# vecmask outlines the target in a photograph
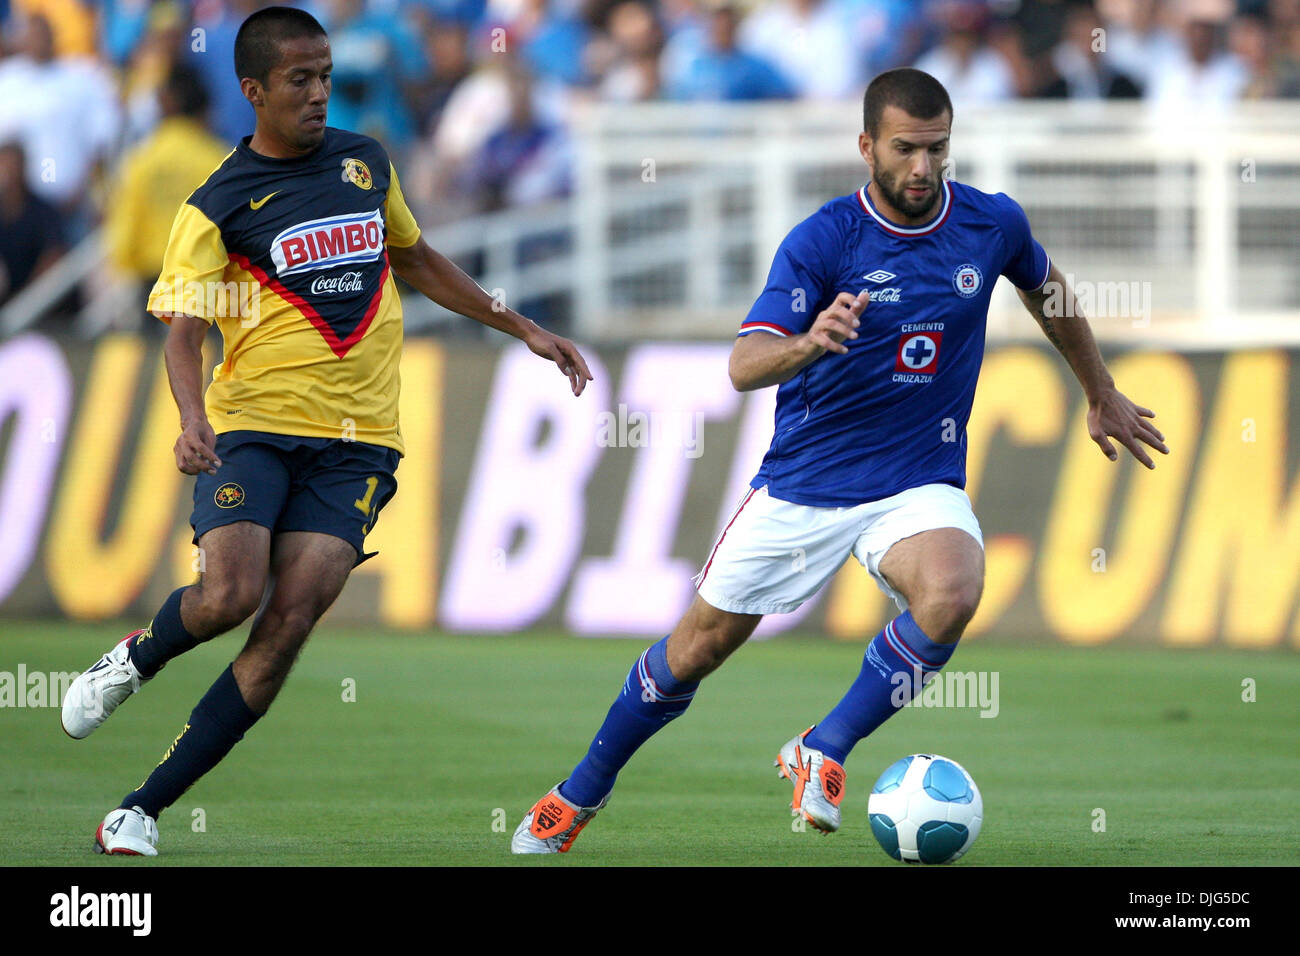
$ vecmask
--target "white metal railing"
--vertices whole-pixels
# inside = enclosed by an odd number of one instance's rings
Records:
[[[729,337],[762,286],[772,255],[787,231],[828,199],[855,190],[868,176],[857,148],[861,104],[656,104],[582,105],[573,117],[576,162],[573,199],[474,217],[425,232],[429,243],[473,271],[482,285],[515,306],[547,295],[559,297],[574,318],[574,334],[587,341],[669,337]],[[1091,315],[1098,337],[1199,348],[1300,341],[1300,103],[1242,103],[1225,112],[1158,113],[1147,103],[1017,102],[957,113],[951,147],[954,178],[989,192],[1006,192],[1019,201],[1055,263],[1079,282],[1136,285],[1148,299],[1146,314]],[[90,239],[0,312],[0,331],[12,335],[103,261]],[[989,337],[1009,340],[1039,334],[1006,283],[999,283],[990,312]],[[435,328],[454,317],[420,297],[403,298],[411,330]]]
[[[29,327],[39,320],[80,283],[99,269],[104,259],[99,232],[86,237],[63,256],[49,269],[13,296],[0,310],[0,336],[12,336]]]
[[[1100,315],[1092,320],[1101,337],[1198,346],[1237,346],[1246,342],[1300,340],[1300,104],[1238,104],[1230,113],[1156,113],[1148,103],[1017,102],[957,114],[951,145],[954,178],[989,192],[1007,192],[1025,207],[1036,233],[1062,270],[1093,284],[1131,283],[1148,299],[1145,314]],[[639,317],[649,311],[663,333],[725,334],[732,331],[763,283],[771,257],[787,230],[829,198],[854,190],[868,175],[857,149],[861,105],[845,104],[591,106],[578,118],[577,250],[585,273],[576,307],[579,335],[595,339],[650,332]],[[675,182],[691,194],[688,222],[675,235],[647,226],[643,238],[612,247],[608,238],[614,207],[631,192],[642,195],[647,210],[673,204],[661,188]],[[615,292],[617,282],[646,251],[676,248],[676,267],[688,281],[663,283],[664,296],[627,308]],[[990,336],[1005,339],[1038,334],[1005,282],[990,309]],[[723,176],[748,180],[752,201],[739,213],[725,209],[713,184]],[[733,235],[742,230],[736,246],[699,238]],[[741,271],[722,269],[723,256],[745,262]]]

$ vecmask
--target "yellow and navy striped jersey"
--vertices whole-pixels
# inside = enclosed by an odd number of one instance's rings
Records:
[[[402,311],[385,247],[408,247],[418,240],[420,231],[402,196],[397,176],[382,146],[369,137],[329,127],[319,149],[305,157],[278,160],[250,150],[247,136],[182,206],[172,226],[162,272],[149,297],[147,309],[168,323],[173,314],[188,314],[219,326],[224,352],[204,401],[214,432],[252,430],[306,437],[340,437],[403,450],[398,421],[399,357],[402,340]]]

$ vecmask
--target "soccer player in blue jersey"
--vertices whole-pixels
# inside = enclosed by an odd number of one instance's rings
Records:
[[[1026,215],[1015,201],[943,178],[953,111],[948,95],[936,79],[912,68],[880,74],[866,90],[860,152],[870,168],[870,182],[856,193],[832,200],[790,232],[778,250],[765,287],[742,325],[730,359],[731,382],[741,391],[779,385],[773,442],[746,494],[695,580],[699,594],[673,632],[640,655],[583,760],[527,813],[511,840],[515,853],[566,852],[589,819],[606,804],[618,773],[642,743],[688,707],[700,682],[748,639],[764,614],[793,611],[818,591],[852,554],[902,610],[869,644],[859,675],[830,714],[780,748],[776,765],[793,786],[793,810],[823,833],[838,830],[845,787],[844,760],[853,748],[920,690],[925,677],[943,668],[979,604],[985,571],[981,531],[965,491],[965,436],[982,357],[988,306],[996,277],[1005,275],[1075,374],[1087,396],[1089,435],[1112,461],[1119,458],[1112,438],[1148,468],[1155,467],[1144,445],[1168,454],[1151,410],[1136,405],[1117,390],[1078,307],[1058,309],[1065,280],[1031,233]],[[798,550],[807,555],[802,569],[789,559]]]

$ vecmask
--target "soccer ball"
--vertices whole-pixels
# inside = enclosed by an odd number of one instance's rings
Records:
[[[898,760],[883,772],[870,793],[868,808],[871,829],[887,854],[904,862],[943,863],[955,861],[967,852],[979,834],[983,815],[982,799],[978,788],[968,772],[954,761],[937,755],[915,754]]]

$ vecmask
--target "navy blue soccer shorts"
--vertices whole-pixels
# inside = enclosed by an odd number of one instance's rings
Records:
[[[251,521],[273,532],[302,531],[324,533],[346,540],[357,550],[357,565],[375,554],[364,552],[364,538],[374,525],[380,511],[396,492],[397,484],[394,474],[401,456],[396,450],[372,444],[328,438],[308,438],[241,430],[218,434],[215,451],[222,464],[215,475],[200,472],[194,485],[194,508],[191,518],[195,544],[210,529],[240,521]]]

